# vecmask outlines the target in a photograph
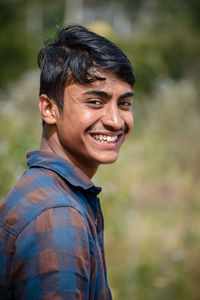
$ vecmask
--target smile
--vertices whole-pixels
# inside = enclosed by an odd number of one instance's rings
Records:
[[[115,143],[113,142],[117,141],[118,138],[117,134],[116,136],[102,135],[92,135],[93,138],[98,141],[102,142]]]

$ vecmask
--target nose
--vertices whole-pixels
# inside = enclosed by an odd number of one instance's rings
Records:
[[[118,106],[116,104],[114,105],[108,105],[108,106],[104,112],[104,114],[102,118],[102,122],[104,126],[110,130],[118,130],[123,129],[124,125],[124,121],[120,113]]]

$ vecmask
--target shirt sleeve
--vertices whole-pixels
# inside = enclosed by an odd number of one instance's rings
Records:
[[[89,299],[89,286],[92,255],[91,251],[93,242],[92,237],[89,232],[87,223],[84,218],[75,208],[69,207],[59,207],[49,209],[44,212],[21,233],[16,242],[16,250],[11,271],[11,279],[10,284],[14,293],[14,299],[26,299],[30,300],[41,299],[47,300],[76,299]]]

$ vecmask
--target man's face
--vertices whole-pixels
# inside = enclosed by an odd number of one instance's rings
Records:
[[[132,104],[133,98],[133,90],[127,82],[121,80],[111,73],[102,73],[101,76],[107,78],[102,81],[98,80],[89,84],[83,84],[75,83],[66,87],[64,93],[64,102],[63,111],[57,114],[57,118],[56,122],[59,145],[62,149],[64,156],[74,164],[84,171],[88,175],[95,173],[97,167],[101,164],[113,163],[118,157],[120,146],[128,136],[133,126]]]

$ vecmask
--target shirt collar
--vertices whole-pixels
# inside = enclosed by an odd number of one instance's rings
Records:
[[[27,164],[30,168],[33,167],[42,167],[51,170],[55,171],[57,173],[66,180],[72,185],[74,186],[83,188],[84,190],[88,190],[92,189],[96,193],[94,194],[99,194],[101,190],[101,188],[100,187],[96,187],[88,177],[87,175],[86,175],[78,168],[71,163],[55,154],[49,152],[43,151],[31,151],[27,153]]]

